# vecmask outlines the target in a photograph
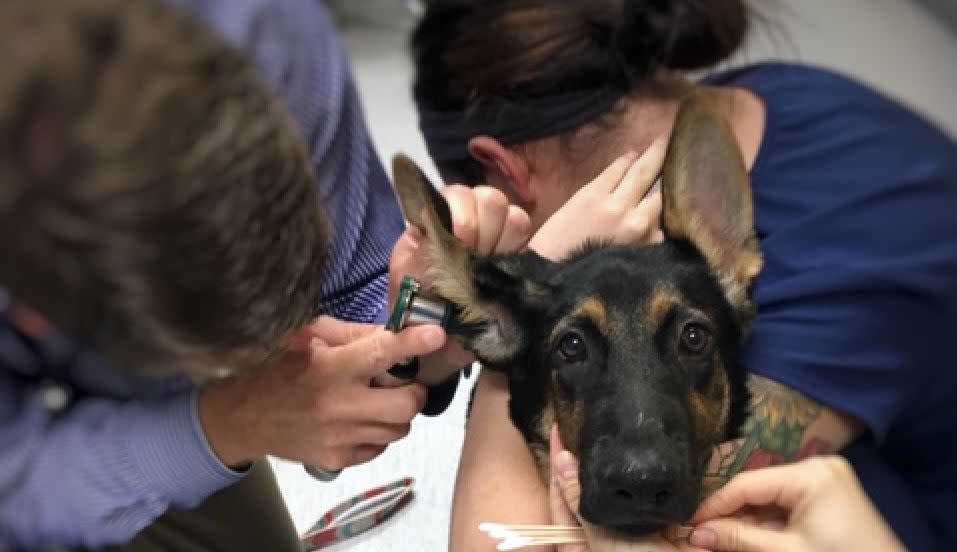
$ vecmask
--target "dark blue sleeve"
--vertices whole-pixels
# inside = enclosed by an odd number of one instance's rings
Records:
[[[957,146],[948,138],[904,108],[855,83],[826,72],[784,67],[763,72],[744,81],[766,101],[767,113],[765,140],[752,174],[755,219],[765,263],[754,290],[758,311],[746,348],[746,360],[754,370],[864,421],[880,443],[896,425],[911,434],[928,425],[953,423],[954,415],[942,410],[931,417],[922,412],[929,404],[942,409],[957,386],[950,345],[957,337]]]
[[[938,238],[956,234],[951,221],[930,215],[938,210],[934,193],[911,193],[874,198],[870,203],[852,206],[857,211],[845,214],[823,213],[790,230],[764,239],[765,269],[755,289],[758,312],[746,349],[746,361],[752,369],[864,421],[879,441],[905,416],[903,410],[919,403],[939,376],[939,371],[952,364],[940,347],[955,340],[954,300],[957,259],[952,241]],[[950,372],[939,381],[954,381]]]

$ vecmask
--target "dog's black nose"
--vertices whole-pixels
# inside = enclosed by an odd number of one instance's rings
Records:
[[[652,511],[667,510],[674,497],[677,480],[676,470],[658,455],[650,451],[640,455],[624,454],[621,462],[609,468],[602,486],[605,490],[606,498],[609,502],[627,510]]]

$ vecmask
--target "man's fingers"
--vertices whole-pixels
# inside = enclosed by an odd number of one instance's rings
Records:
[[[381,424],[405,424],[410,422],[425,405],[426,393],[424,386],[417,384],[409,384],[401,387],[383,388],[366,388],[357,393],[347,401],[343,401],[340,412],[334,414],[340,419],[351,422]]]
[[[625,205],[636,205],[647,193],[654,183],[661,168],[667,147],[667,140],[660,138],[653,142],[649,148],[636,160],[630,166],[614,190],[613,195],[620,199]]]
[[[394,365],[405,361],[410,358],[429,354],[438,350],[446,343],[446,334],[440,326],[428,324],[409,327],[396,334],[379,327],[367,335],[337,347],[326,347],[320,346],[314,350],[314,361],[327,369],[320,369],[319,373],[326,376],[330,375],[349,376],[359,380],[367,381],[386,371]],[[329,366],[344,371],[337,374],[331,372]]]
[[[370,335],[376,331],[377,326],[373,324],[369,324],[339,320],[330,316],[321,316],[307,327],[311,330],[314,337],[318,337],[324,344],[333,347],[344,345],[366,336]]]
[[[342,444],[352,446],[383,445],[387,445],[407,436],[410,430],[410,423],[391,424],[381,423],[371,423],[357,426],[348,426],[348,433],[344,434]]]
[[[689,539],[690,545],[699,547],[716,552],[785,552],[797,550],[797,537],[789,533],[771,530],[749,524],[733,519],[721,519],[709,522],[694,529]]]
[[[289,352],[307,352],[309,349],[313,339],[316,337],[314,329],[311,324],[298,330],[289,338],[285,349]]]

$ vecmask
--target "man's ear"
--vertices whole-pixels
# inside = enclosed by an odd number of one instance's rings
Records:
[[[750,185],[746,168],[736,139],[729,125],[718,109],[711,92],[700,90],[691,93],[680,105],[662,172],[663,227],[669,238],[689,240],[706,259],[720,280],[729,301],[739,311],[751,310],[748,290],[763,265],[758,242],[755,235]]]
[[[508,149],[497,140],[488,136],[476,136],[469,140],[468,149],[471,156],[485,168],[489,184],[497,185],[503,189],[509,197],[516,201],[520,206],[527,210],[534,205],[535,197],[530,187],[530,174],[528,164],[522,156]]]
[[[425,232],[430,262],[429,276],[432,282],[432,293],[453,303],[459,308],[457,327],[450,330],[450,334],[476,353],[481,361],[500,363],[512,357],[525,345],[522,335],[523,321],[529,311],[542,301],[548,290],[546,282],[552,263],[531,252],[480,258],[471,253],[452,233],[452,223],[448,204],[414,163],[406,156],[398,155],[393,159],[393,172],[396,189],[406,219]]]

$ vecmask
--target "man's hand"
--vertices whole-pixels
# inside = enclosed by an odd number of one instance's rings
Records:
[[[444,345],[445,335],[441,328],[431,325],[409,328],[396,334],[377,326],[339,321],[329,317],[320,317],[309,329],[314,336],[303,349],[289,351],[271,365],[251,374],[211,384],[202,390],[199,402],[200,420],[212,448],[226,465],[236,466],[267,454],[298,461],[326,469],[338,469],[367,461],[379,455],[387,445],[408,434],[410,421],[424,405],[425,391],[421,385],[413,384],[390,389],[370,387],[370,380],[406,358],[432,353]]]

